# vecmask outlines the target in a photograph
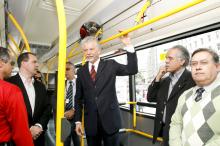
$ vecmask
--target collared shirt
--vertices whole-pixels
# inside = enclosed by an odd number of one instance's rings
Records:
[[[179,70],[174,74],[169,73],[171,74],[169,76],[171,79],[171,81],[169,86],[168,97],[169,98],[171,91],[172,93],[173,88],[178,81],[182,74],[185,70],[185,68],[182,68]]]
[[[172,74],[170,73],[169,75],[170,79],[171,79],[168,92],[167,100],[168,100],[171,93],[175,85],[178,81],[185,69],[186,68],[182,68],[175,73],[176,74]],[[166,119],[166,105],[164,109],[163,119],[163,123],[165,123]]]
[[[206,94],[211,92],[213,89],[214,88],[218,86],[219,84],[220,78],[220,74],[218,74],[214,82],[213,81],[210,85],[206,86],[203,86],[203,87],[205,90],[202,95],[205,97],[207,97],[207,95]],[[196,91],[198,88],[202,88],[198,86],[195,86],[193,89],[193,93],[196,98]]]
[[[29,80],[19,72],[19,76],[20,76],[23,83],[25,87],[26,91],[28,95],[29,100],[32,110],[32,114],[33,116],[35,105],[35,100],[36,96],[35,93],[35,89],[33,85],[34,81],[34,80],[33,76],[31,80]]]
[[[91,73],[92,65],[94,65],[94,68],[97,73],[99,62],[100,62],[100,58],[93,64],[90,62],[89,63],[89,73],[90,71]]]
[[[70,81],[72,81],[73,90],[73,94],[72,98],[74,98],[72,100],[73,104],[72,105],[74,106],[74,99],[76,91],[76,79],[72,79],[74,80],[67,80],[66,83],[66,89],[65,98],[68,91],[68,89],[70,85]],[[67,101],[66,100],[66,102],[67,102]],[[73,107],[73,108],[74,108],[75,107]]]

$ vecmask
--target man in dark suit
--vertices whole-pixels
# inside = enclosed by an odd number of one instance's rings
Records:
[[[44,136],[45,132],[47,129],[47,125],[50,117],[51,111],[50,99],[48,99],[46,89],[44,85],[40,82],[36,80],[33,78],[38,68],[38,64],[36,55],[32,53],[27,52],[19,55],[17,62],[19,69],[19,73],[16,75],[8,79],[8,81],[18,86],[21,90],[22,91],[26,107],[28,116],[28,120],[30,131],[34,140],[34,145],[37,146],[44,146],[45,144]]]
[[[165,66],[161,66],[157,75],[148,88],[148,95],[147,100],[150,102],[156,102],[157,104],[156,115],[154,125],[153,144],[156,140],[158,136],[162,136],[163,138],[163,142],[164,146],[168,146],[169,136],[169,130],[170,126],[169,125],[171,121],[171,118],[176,108],[178,99],[181,94],[186,90],[194,86],[195,86],[195,84],[192,78],[191,74],[186,68],[189,62],[189,54],[186,48],[182,46],[178,45],[177,45],[168,50],[166,57]],[[168,77],[163,77],[167,73]]]
[[[116,76],[131,75],[136,74],[138,70],[137,65],[137,58],[135,53],[134,48],[131,44],[130,38],[126,36],[121,37],[121,40],[126,47],[124,48],[127,52],[127,65],[120,64],[113,60],[104,60],[100,59],[101,48],[95,37],[90,36],[82,40],[81,46],[85,55],[86,55],[87,63],[78,70],[77,75],[77,84],[75,100],[76,120],[76,131],[78,135],[82,135],[83,133],[81,125],[82,110],[82,106],[84,103],[85,125],[85,129],[87,141],[88,146],[101,146],[102,140],[105,146],[119,146],[119,130],[121,126],[121,121],[120,112],[116,95],[115,84]]]
[[[69,136],[67,138],[64,143],[64,146],[71,146],[71,139],[72,139],[74,146],[80,146],[80,142],[79,137],[76,133],[75,130],[75,113],[74,102],[74,98],[76,90],[76,84],[75,71],[75,67],[73,63],[69,62],[67,62],[66,65],[66,74],[65,72],[66,78],[66,87],[65,110],[64,117],[68,118],[67,119],[71,124],[71,132]]]

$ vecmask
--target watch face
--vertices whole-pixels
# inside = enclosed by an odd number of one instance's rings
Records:
[[[80,35],[81,39],[85,38],[87,36],[97,36],[98,40],[101,40],[102,34],[102,27],[98,24],[96,22],[90,21],[85,23],[81,26],[80,31]]]

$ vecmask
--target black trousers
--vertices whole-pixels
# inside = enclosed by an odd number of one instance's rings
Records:
[[[166,135],[170,134],[166,131],[164,131],[165,123],[162,123],[162,125],[159,135],[159,137],[163,137],[163,146],[169,146],[169,137]]]
[[[99,114],[98,116],[98,124],[97,122],[98,127],[96,128],[98,128],[97,133],[95,136],[88,136],[88,135],[86,136],[87,140],[87,145],[90,146],[102,146],[102,142],[104,145],[105,146],[119,146],[119,133],[118,131],[112,134],[107,134],[104,129],[102,125],[101,121],[99,117]]]
[[[72,120],[70,120],[71,124],[71,132],[69,136],[67,138],[64,143],[64,146],[71,146],[71,139],[73,142],[74,146],[80,146],[80,140],[78,135],[76,134],[75,129],[75,122]]]

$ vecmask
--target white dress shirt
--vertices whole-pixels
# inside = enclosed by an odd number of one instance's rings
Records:
[[[28,79],[19,72],[19,76],[20,76],[23,83],[25,87],[26,91],[28,95],[29,100],[31,107],[32,111],[32,115],[33,115],[35,106],[35,100],[36,96],[35,93],[35,89],[33,85],[34,81],[34,80],[33,76],[31,80]]]
[[[89,63],[89,72],[91,72],[92,66],[93,65],[94,65],[94,68],[96,72],[97,73],[99,62],[100,62],[100,58],[93,64],[90,62]]]

